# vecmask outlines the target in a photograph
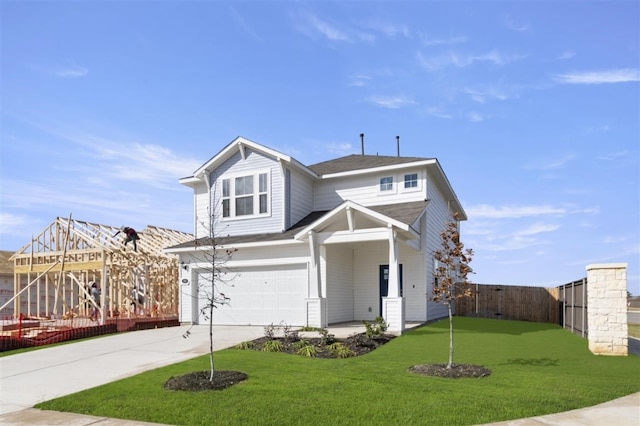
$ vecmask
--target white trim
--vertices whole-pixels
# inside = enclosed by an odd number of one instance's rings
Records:
[[[389,232],[387,228],[381,228],[376,228],[348,231],[338,231],[327,233],[320,232],[316,234],[317,238],[319,244],[356,243],[356,242],[377,241],[388,240],[389,236]]]
[[[396,175],[392,174],[385,174],[379,176],[377,180],[377,187],[378,195],[386,196],[389,195],[397,195],[397,188]],[[382,189],[382,184],[383,186],[382,180],[390,177],[391,181],[391,189],[385,190]]]
[[[399,175],[401,178],[398,179],[398,188],[400,193],[409,193],[422,191],[424,179],[423,175],[422,170],[418,171],[412,172],[404,172]],[[407,188],[405,187],[406,181],[406,177],[409,175],[413,175],[416,174],[416,186]]]
[[[376,220],[380,223],[385,225],[391,225],[401,230],[417,235],[411,228],[410,226],[387,216],[383,215],[351,201],[345,201],[345,202],[309,225],[297,233],[294,237],[297,240],[304,240],[309,231],[310,231],[323,224],[328,222],[342,211],[349,207]]]
[[[337,173],[327,174],[320,176],[321,179],[330,179],[348,176],[352,176],[361,174],[378,173],[389,171],[409,168],[435,164],[438,161],[435,159],[429,159],[420,161],[396,164],[397,165],[384,166],[357,170],[342,172]]]
[[[258,152],[261,152],[277,159],[281,159],[287,162],[291,162],[291,157],[251,141],[242,137],[237,137],[210,160],[204,164],[194,172],[194,177],[198,178],[207,171],[207,169],[219,162],[225,161],[230,153],[238,149],[242,152],[246,146]]]
[[[221,187],[220,205],[222,214],[220,218],[221,222],[251,219],[262,217],[267,217],[271,216],[272,183],[271,169],[267,168],[253,170],[250,172],[246,171],[242,171],[221,175],[216,180],[216,184],[219,180]],[[245,198],[250,196],[245,194],[239,197],[235,193],[235,179],[249,177],[250,175],[253,179],[253,193],[250,195],[253,199],[253,214],[243,215],[237,215],[235,211],[235,200],[238,198]],[[260,175],[267,174],[267,211],[263,213],[259,213],[260,205]],[[229,198],[229,216],[225,217],[224,214],[223,201]],[[224,196],[224,181],[229,181],[229,197]]]
[[[263,259],[235,261],[231,260],[225,263],[224,267],[227,269],[255,267],[274,267],[288,265],[299,265],[308,269],[309,257],[296,257],[295,258]],[[205,271],[210,271],[211,267],[210,262],[198,262],[196,263],[191,263],[190,267],[192,271],[200,272]],[[232,273],[236,271],[228,271]]]

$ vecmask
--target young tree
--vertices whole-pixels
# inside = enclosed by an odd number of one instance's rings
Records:
[[[209,235],[200,239],[196,238],[196,249],[201,248],[199,263],[207,265],[206,271],[200,274],[200,279],[198,283],[198,301],[204,301],[200,308],[200,312],[208,322],[209,328],[209,342],[210,374],[209,381],[213,383],[215,370],[214,357],[213,317],[214,309],[231,302],[222,289],[226,285],[236,277],[233,271],[228,267],[228,263],[236,249],[223,246],[224,237],[219,237],[218,221],[219,210],[216,206],[215,180],[213,180],[212,200],[206,221],[199,222]],[[187,331],[183,337],[187,338],[191,332]]]
[[[441,248],[433,252],[433,256],[437,263],[434,269],[433,301],[441,302],[447,306],[449,319],[449,360],[446,368],[451,369],[453,365],[454,346],[453,325],[453,306],[458,299],[471,296],[471,290],[466,276],[473,272],[469,265],[473,256],[473,249],[464,249],[464,244],[460,241],[459,224],[456,213],[451,219],[440,235],[441,239]]]

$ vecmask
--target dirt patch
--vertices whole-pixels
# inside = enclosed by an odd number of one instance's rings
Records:
[[[211,371],[203,371],[193,372],[171,378],[165,383],[164,388],[168,390],[181,391],[193,391],[191,392],[214,390],[221,390],[236,384],[247,379],[248,376],[244,373],[236,371],[221,371],[215,370],[211,378]]]
[[[409,371],[413,373],[430,376],[448,378],[477,378],[489,376],[491,374],[491,370],[483,366],[467,364],[453,364],[451,368],[447,368],[447,364],[423,364],[410,367]]]

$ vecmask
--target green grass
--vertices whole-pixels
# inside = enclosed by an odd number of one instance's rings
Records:
[[[448,321],[441,321],[409,332],[365,356],[343,359],[316,359],[285,354],[231,349],[216,352],[215,358],[217,369],[242,371],[248,374],[248,380],[225,390],[193,393],[163,390],[163,383],[172,376],[198,370],[208,370],[208,356],[204,356],[64,397],[38,404],[37,408],[178,425],[220,424],[239,425],[292,425],[296,424],[369,425],[409,424],[464,425],[493,422],[569,410],[592,405],[640,391],[640,356],[618,357],[596,356],[588,352],[587,341],[554,325],[524,322],[455,317],[455,362],[485,365],[493,371],[491,376],[479,379],[446,379],[413,375],[406,368],[417,364],[446,362],[448,354]]]
[[[638,324],[628,324],[628,336],[638,338],[640,339],[640,325]]]

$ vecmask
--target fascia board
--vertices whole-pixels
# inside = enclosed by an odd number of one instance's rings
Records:
[[[280,161],[291,162],[291,157],[242,137],[239,136],[230,143],[211,159],[194,172],[194,176],[199,177],[206,173],[208,171],[214,170],[217,166],[232,156],[235,151],[240,149],[242,145],[275,158]]]
[[[332,218],[341,213],[348,208],[352,208],[357,211],[365,215],[370,217],[383,224],[390,225],[403,231],[415,234],[415,231],[412,230],[409,225],[403,223],[384,215],[376,212],[351,201],[347,201],[306,227],[295,235],[293,239],[300,240],[304,239],[309,232],[324,223],[329,223]]]
[[[455,203],[456,209],[459,213],[458,220],[462,221],[467,220],[468,217],[461,204],[446,175],[443,170],[439,162],[437,160],[429,166],[435,169],[434,173],[436,181],[447,192],[449,197],[448,201]]]
[[[191,177],[187,177],[179,179],[178,182],[180,184],[189,187],[194,188],[199,184],[203,182],[201,178],[198,178],[194,176],[189,176]]]
[[[314,172],[306,166],[301,163],[295,159],[291,157],[290,159],[290,163],[298,168],[315,179],[317,179],[321,176]]]
[[[403,163],[394,165],[363,169],[344,172],[334,173],[322,175],[320,179],[329,179],[352,176],[363,174],[377,173],[381,172],[392,171],[400,169],[419,167],[429,165],[434,163],[437,161],[434,159],[429,159],[427,160],[407,163]]]
[[[302,244],[304,243],[298,240],[286,239],[288,240],[282,240],[263,242],[249,242],[236,244],[222,245],[217,246],[217,249],[223,250],[228,249],[256,248],[274,246],[279,246],[295,244]],[[209,250],[213,249],[211,245],[202,245],[204,246],[176,248],[175,249],[167,248],[163,249],[163,252],[171,254],[187,253],[196,251]]]
[[[341,212],[348,206],[354,204],[350,201],[346,201],[309,225],[294,235],[294,240],[303,240],[308,233],[316,227],[322,223],[328,222],[328,221]]]

